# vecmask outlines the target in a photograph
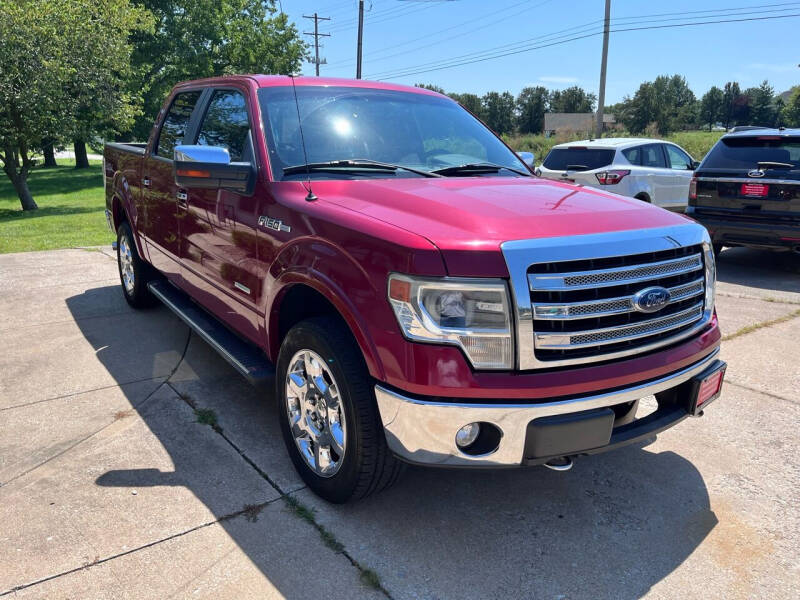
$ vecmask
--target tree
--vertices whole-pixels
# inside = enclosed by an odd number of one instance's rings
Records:
[[[792,92],[783,110],[783,119],[786,125],[790,127],[800,127],[800,86],[797,86],[792,89]]]
[[[587,92],[578,86],[574,86],[561,90],[555,90],[549,95],[550,112],[569,113],[584,113],[593,112],[597,100],[595,94]]]
[[[414,86],[420,88],[425,89],[439,93],[445,95],[445,90],[441,87],[434,84],[430,84],[418,83]]]
[[[749,123],[755,125],[772,126],[775,120],[774,97],[774,90],[765,79],[759,87],[748,88],[745,92],[750,101],[750,118]]]
[[[483,119],[483,108],[481,102],[481,98],[475,94],[467,93],[460,94],[458,93],[450,93],[449,96],[453,99],[461,104],[465,108],[481,119]]]
[[[715,123],[722,117],[724,108],[724,94],[722,90],[714,85],[703,97],[701,101],[700,113],[700,117],[703,124],[708,124],[710,131]]]
[[[127,40],[132,27],[146,27],[147,12],[131,7],[127,0],[0,0],[0,161],[20,200],[23,210],[37,209],[26,180],[33,166],[32,153],[43,149],[61,136],[72,134],[76,128],[76,118],[82,99],[95,95],[115,96],[114,106],[125,114],[127,95],[121,93],[122,78],[129,62],[130,50]]]
[[[276,14],[275,0],[133,0],[136,4],[149,10],[155,16],[155,29],[150,32],[135,33],[132,38],[134,49],[132,62],[136,75],[132,80],[131,91],[142,90],[144,98],[143,112],[136,120],[132,129],[133,138],[144,139],[148,137],[153,121],[169,91],[178,81],[237,73],[291,74],[298,72],[303,60],[307,58],[307,45],[284,13]]]
[[[675,130],[691,126],[696,119],[696,98],[686,82],[685,78],[679,75],[659,76],[652,82],[643,82],[632,99],[628,99],[628,105],[624,111],[625,124],[632,133],[640,133],[652,125],[659,134],[665,134]]]
[[[499,93],[492,91],[484,95],[482,99],[483,115],[485,122],[492,130],[498,134],[509,133],[513,131],[515,115],[515,101],[513,95],[508,92]]]
[[[737,103],[740,103],[741,91],[738,82],[727,82],[724,87],[723,94],[723,113],[722,117],[724,125],[726,129],[730,128],[735,122],[737,116],[736,112]]]
[[[516,100],[518,117],[517,126],[520,133],[533,133],[537,134],[542,132],[544,127],[544,114],[548,108],[549,91],[544,87],[540,86],[523,88]]]

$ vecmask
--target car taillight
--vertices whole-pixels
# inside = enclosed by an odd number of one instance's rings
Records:
[[[631,170],[610,170],[596,173],[596,178],[601,185],[611,185],[619,183],[625,176],[630,174]]]
[[[689,191],[689,200],[697,200],[697,178],[693,177],[690,182]]]

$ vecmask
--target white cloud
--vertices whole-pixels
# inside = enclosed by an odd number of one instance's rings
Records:
[[[538,78],[539,81],[549,83],[559,83],[563,84],[572,83],[576,83],[580,80],[576,77],[562,76],[542,76]]]

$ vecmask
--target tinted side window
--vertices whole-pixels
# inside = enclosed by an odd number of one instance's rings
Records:
[[[687,154],[677,147],[665,143],[664,147],[666,151],[669,163],[669,167],[673,169],[684,170],[692,170],[692,159]]]
[[[641,165],[641,147],[633,147],[622,151],[623,154],[628,161],[633,165]]]
[[[543,163],[544,167],[551,170],[591,170],[607,166],[612,164],[616,151],[613,149],[590,148],[573,146],[565,148],[553,148],[548,154]]]
[[[650,144],[641,147],[642,157],[641,166],[659,168],[666,168],[666,164],[663,151],[660,144]]]
[[[223,147],[228,149],[232,161],[241,161],[244,153],[249,129],[249,122],[245,98],[240,92],[229,90],[217,90],[213,94],[198,134],[197,144]]]
[[[194,108],[201,94],[201,90],[179,93],[174,99],[164,120],[159,136],[157,149],[155,154],[172,160],[174,147],[181,143],[186,132]]]

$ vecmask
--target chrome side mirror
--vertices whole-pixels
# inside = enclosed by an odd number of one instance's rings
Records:
[[[177,145],[174,149],[174,160],[184,162],[195,162],[219,164],[226,165],[230,163],[230,155],[228,150],[222,147],[203,145]]]
[[[174,155],[173,168],[176,185],[183,188],[225,189],[248,195],[253,192],[255,181],[255,172],[254,165],[249,162],[231,162],[229,151],[223,147],[200,145],[179,145],[174,148]]]
[[[519,152],[518,155],[523,162],[528,166],[532,168],[534,167],[535,159],[534,153],[530,152]]]

